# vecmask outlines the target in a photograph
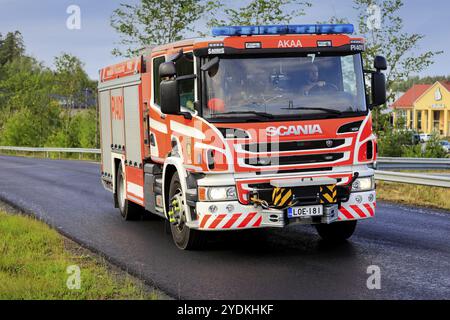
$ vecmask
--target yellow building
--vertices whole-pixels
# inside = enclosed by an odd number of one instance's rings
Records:
[[[434,131],[438,132],[441,136],[450,136],[450,82],[437,82],[432,85],[415,85],[397,100],[392,106],[394,110],[394,123],[398,122],[401,117],[404,121],[405,127],[416,131],[420,133],[426,133],[430,134]]]

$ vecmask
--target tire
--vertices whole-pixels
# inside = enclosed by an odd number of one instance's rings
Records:
[[[204,235],[201,231],[190,229],[186,224],[186,213],[183,209],[184,203],[184,196],[178,173],[175,172],[171,180],[168,199],[169,199],[169,212],[174,209],[174,218],[177,223],[170,223],[170,227],[174,243],[179,249],[186,250],[191,250],[200,249],[203,245]],[[179,205],[176,208],[173,204],[173,201],[177,201]]]
[[[346,240],[352,236],[356,228],[357,222],[356,220],[354,221],[337,222],[329,224],[321,224],[315,225],[317,231],[323,240],[333,242],[341,242]]]
[[[119,210],[123,219],[127,221],[131,221],[140,219],[142,215],[143,211],[142,207],[126,199],[125,179],[123,171],[122,164],[119,164],[117,169],[116,180],[116,194]]]

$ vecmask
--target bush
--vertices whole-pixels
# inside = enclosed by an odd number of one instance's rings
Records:
[[[12,117],[7,120],[2,131],[1,138],[1,144],[5,146],[28,146],[32,147],[39,146],[39,144],[37,140],[40,134],[38,126],[36,125],[35,118],[32,112],[28,109],[23,109],[14,113]]]
[[[412,132],[404,131],[400,131],[388,130],[381,135],[378,139],[378,155],[384,157],[402,157],[405,149],[412,146]]]

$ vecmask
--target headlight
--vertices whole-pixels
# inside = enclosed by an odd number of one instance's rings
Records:
[[[353,183],[352,188],[352,192],[356,192],[369,191],[375,189],[375,183],[374,176],[369,176],[371,177],[364,177],[356,179]]]
[[[237,200],[237,197],[236,190],[235,186],[228,186],[224,187],[199,187],[199,200],[202,201],[220,201],[233,200]]]

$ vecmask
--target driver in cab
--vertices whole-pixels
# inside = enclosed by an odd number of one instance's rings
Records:
[[[304,95],[308,96],[310,93],[311,89],[318,87],[318,88],[322,88],[326,86],[326,82],[324,81],[319,81],[319,69],[316,64],[312,63],[308,63],[306,67],[306,83],[301,89],[301,93]]]

